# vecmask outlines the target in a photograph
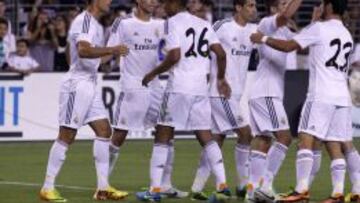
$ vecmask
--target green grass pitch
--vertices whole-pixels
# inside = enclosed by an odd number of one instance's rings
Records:
[[[38,194],[45,172],[48,153],[52,143],[48,142],[39,143],[31,142],[26,143],[0,143],[0,203],[32,203],[41,202],[38,198]],[[74,144],[68,152],[66,161],[58,179],[57,184],[65,186],[58,189],[72,203],[86,203],[93,202],[92,197],[96,181],[95,174],[94,164],[92,156],[92,143],[87,141],[81,141]],[[122,148],[120,154],[120,158],[111,180],[112,185],[118,188],[130,191],[132,195],[127,199],[120,202],[137,202],[134,196],[134,192],[138,191],[143,187],[149,185],[149,162],[152,146],[152,141],[128,141]],[[176,154],[173,179],[173,183],[179,188],[183,190],[189,190],[193,180],[199,158],[200,150],[199,144],[194,140],[178,140],[175,145],[176,147]],[[294,143],[290,150],[278,176],[275,183],[277,191],[286,192],[295,182],[295,158],[296,148]],[[316,179],[312,188],[312,201],[317,202],[331,193],[331,178],[329,172],[329,159],[327,154],[323,152],[323,160],[321,170]],[[223,150],[225,159],[228,182],[231,189],[234,189],[236,180],[236,174],[234,162],[234,148],[235,140],[228,139]],[[191,202],[191,199],[177,200],[170,200],[166,199],[162,202]],[[206,190],[210,192],[214,189],[213,185],[214,181],[210,180]],[[347,180],[346,192],[350,189],[349,181]],[[360,142],[358,139],[355,144],[360,150]],[[65,187],[67,186],[78,186],[74,188]],[[240,202],[233,199],[231,202]]]

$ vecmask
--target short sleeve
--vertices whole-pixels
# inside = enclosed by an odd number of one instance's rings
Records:
[[[263,18],[260,22],[258,27],[258,31],[259,31],[265,35],[271,35],[276,32],[278,28],[276,24],[276,20],[278,15],[274,15],[272,16]]]
[[[92,17],[88,14],[85,14],[84,19],[81,25],[77,25],[80,26],[81,26],[80,29],[81,30],[79,34],[76,37],[76,43],[80,42],[81,41],[85,41],[91,43],[92,43],[93,39],[96,34],[96,30],[95,26],[91,26]]]
[[[176,28],[175,24],[172,19],[170,19],[165,22],[165,35],[166,49],[168,50],[177,49],[175,48],[180,48],[181,44],[180,43],[180,37],[177,31],[176,32]]]
[[[34,59],[30,57],[30,59],[31,69],[35,69],[40,66],[38,62]]]
[[[209,45],[218,44],[220,44],[219,38],[218,37],[214,30],[211,26],[209,26],[209,30],[208,34],[209,33],[208,35]]]
[[[320,25],[319,23],[315,23],[306,27],[298,34],[294,36],[293,40],[297,42],[301,47],[303,49],[315,44],[321,41],[320,31]]]
[[[109,39],[107,43],[107,46],[110,47],[116,46],[120,44],[124,41],[123,38],[123,27],[122,23],[121,18],[117,18],[114,22],[111,28],[111,31]]]

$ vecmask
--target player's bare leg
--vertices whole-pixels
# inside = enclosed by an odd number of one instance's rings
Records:
[[[125,198],[129,194],[126,192],[119,191],[110,186],[108,181],[109,175],[109,161],[110,157],[109,153],[110,139],[112,132],[112,130],[108,119],[101,119],[89,123],[90,127],[92,128],[96,135],[94,142],[93,150],[95,162],[97,177],[97,190],[94,195],[94,199],[99,200],[117,200]]]
[[[114,129],[113,136],[112,134],[110,146],[109,148],[110,152],[109,175],[110,178],[116,164],[117,159],[118,159],[120,148],[122,146],[126,139],[128,132],[127,130]]]
[[[66,158],[66,154],[69,145],[73,144],[77,131],[78,130],[60,126],[59,133],[57,140],[56,139],[49,153],[49,155],[47,167],[45,180],[42,188],[40,192],[40,198],[47,201],[58,202],[66,202],[67,200],[61,196],[59,192],[55,188],[55,180],[59,173]]]
[[[347,168],[349,173],[350,180],[352,184],[352,188],[351,193],[346,196],[346,202],[355,202],[360,201],[360,165],[357,163],[360,163],[360,158],[359,154],[357,150],[354,146],[352,141],[348,141],[350,142],[346,142],[342,143],[342,150],[345,155],[346,160],[347,164]]]
[[[137,198],[142,201],[160,201],[161,197],[160,192],[161,194],[162,179],[168,155],[169,147],[169,141],[173,138],[174,134],[174,128],[172,127],[161,125],[157,125],[156,128],[155,138],[153,148],[152,154],[150,162],[150,176],[151,182],[149,191],[141,192],[136,193]]]

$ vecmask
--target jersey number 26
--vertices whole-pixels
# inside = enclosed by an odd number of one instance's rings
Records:
[[[204,28],[200,35],[199,40],[197,44],[197,48],[195,48],[196,44],[195,39],[196,41],[196,34],[197,34],[194,28],[189,28],[186,32],[186,37],[192,37],[192,43],[190,47],[186,53],[185,52],[185,56],[186,58],[193,57],[197,58],[198,56],[199,55],[203,57],[209,57],[209,42],[206,38],[205,40],[205,36],[208,30],[208,28]]]

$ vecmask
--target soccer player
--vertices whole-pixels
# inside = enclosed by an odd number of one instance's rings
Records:
[[[144,77],[143,85],[147,86],[157,75],[170,70],[170,76],[164,98],[161,107],[159,123],[156,128],[157,128],[150,167],[151,187],[149,191],[141,192],[137,193],[137,199],[144,201],[160,201],[161,180],[168,154],[168,144],[174,135],[174,129],[183,129],[194,130],[197,138],[203,147],[212,170],[216,178],[216,186],[217,192],[213,197],[217,199],[228,199],[230,195],[226,182],[224,165],[221,151],[218,145],[213,139],[210,132],[211,124],[211,108],[208,95],[207,74],[209,73],[210,65],[209,55],[210,51],[214,52],[218,63],[218,87],[221,95],[230,96],[231,91],[225,79],[226,58],[226,54],[219,42],[214,31],[209,23],[191,14],[186,11],[186,0],[165,0],[165,10],[170,17],[167,22],[165,31],[166,35],[166,48],[168,51],[166,58],[159,66]]]
[[[263,43],[275,49],[286,52],[310,48],[310,55],[309,63],[310,73],[309,88],[306,102],[303,108],[299,129],[299,136],[300,140],[297,155],[296,167],[297,171],[297,183],[294,193],[280,199],[280,202],[286,202],[309,201],[309,182],[314,161],[313,146],[315,140],[320,140],[325,142],[326,147],[331,159],[331,173],[333,189],[331,196],[322,203],[333,203],[344,202],[344,186],[346,167],[345,156],[342,149],[344,143],[352,140],[351,125],[351,100],[347,84],[347,72],[349,68],[349,57],[353,49],[354,44],[351,35],[342,22],[342,16],[346,10],[347,4],[347,0],[323,0],[322,7],[323,15],[323,20],[313,23],[304,29],[291,40],[286,40],[276,39],[259,33],[255,34],[251,37],[253,42],[259,43]]]
[[[126,46],[120,45],[112,47],[104,48],[104,30],[98,21],[101,16],[108,12],[110,8],[111,0],[87,0],[88,5],[87,9],[77,16],[72,25],[69,32],[69,42],[71,58],[71,68],[61,86],[60,95],[60,107],[59,122],[60,126],[59,135],[57,139],[50,150],[45,181],[40,193],[41,199],[53,202],[66,202],[66,199],[61,196],[54,186],[55,180],[65,160],[67,151],[69,146],[74,140],[78,129],[87,123],[92,128],[96,135],[93,149],[97,178],[97,189],[94,195],[94,199],[99,200],[115,200],[122,199],[129,194],[119,191],[111,187],[108,182],[109,160],[109,147],[111,132],[111,128],[105,108],[101,99],[101,94],[96,90],[97,76],[98,68],[102,60],[115,56],[126,55],[127,51]]]
[[[250,123],[251,129],[255,137],[252,142],[252,146],[250,156],[250,162],[249,183],[247,189],[247,201],[254,201],[255,198],[264,201],[274,201],[274,193],[272,185],[274,177],[276,176],[286,155],[287,151],[292,139],[289,129],[288,119],[283,105],[284,85],[284,77],[286,69],[286,62],[287,54],[270,48],[265,46],[258,46],[260,61],[253,86],[251,90],[249,103],[250,115]],[[258,31],[265,33],[270,36],[276,36],[282,39],[291,39],[294,34],[288,27],[289,21],[301,4],[302,0],[268,0],[266,3],[270,16],[263,18],[258,26]],[[274,136],[275,142],[271,143]]]
[[[164,20],[156,19],[151,18],[157,4],[157,0],[136,0],[137,8],[134,14],[126,18],[118,18],[114,23],[112,29],[112,33],[108,42],[108,46],[114,46],[123,44],[129,47],[129,54],[122,58],[121,76],[120,83],[120,92],[114,117],[113,125],[114,131],[110,147],[110,174],[111,174],[119,155],[119,151],[126,138],[129,130],[134,131],[143,131],[156,125],[163,93],[158,77],[150,83],[148,88],[142,86],[142,78],[158,64],[159,60],[159,46],[164,34]],[[163,177],[162,194],[174,197],[182,197],[188,195],[183,192],[172,187],[171,180],[171,173],[164,178]]]
[[[217,69],[216,58],[213,58],[211,65],[210,88],[210,100],[212,111],[212,132],[215,139],[221,147],[227,133],[234,132],[237,134],[238,138],[235,150],[235,158],[239,180],[237,188],[237,196],[244,198],[246,193],[246,188],[249,170],[248,165],[248,161],[250,150],[250,143],[252,139],[251,131],[245,115],[240,111],[240,102],[244,89],[249,62],[251,53],[254,48],[253,44],[250,40],[250,35],[256,32],[257,25],[251,23],[256,17],[257,12],[255,0],[234,0],[235,13],[233,17],[215,23],[214,28],[219,39],[226,52],[227,58],[227,65],[226,78],[229,83],[232,90],[231,98],[227,99],[220,95],[217,88]],[[207,159],[206,154],[202,152],[199,165],[192,188],[192,199],[205,200],[208,198],[202,191],[210,175],[210,168]]]

